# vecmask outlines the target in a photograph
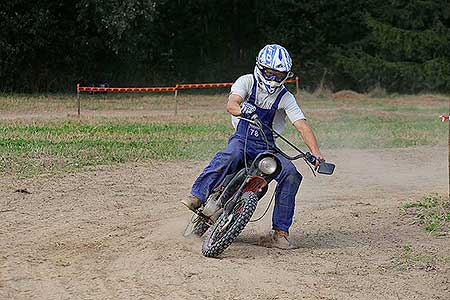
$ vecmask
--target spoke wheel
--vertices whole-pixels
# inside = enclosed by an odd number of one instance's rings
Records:
[[[217,221],[209,230],[203,242],[202,249],[203,255],[207,257],[216,257],[222,253],[237,237],[248,223],[256,208],[258,199],[255,193],[250,192],[244,194],[239,202],[235,206],[229,215],[222,214],[222,215]]]

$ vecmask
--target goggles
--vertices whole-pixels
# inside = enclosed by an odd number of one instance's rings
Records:
[[[279,83],[283,82],[283,81],[289,77],[290,77],[294,74],[291,72],[283,72],[268,68],[262,67],[264,68],[260,68],[261,72],[265,79],[271,81],[275,81]]]

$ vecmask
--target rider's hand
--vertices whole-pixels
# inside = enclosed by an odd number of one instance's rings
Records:
[[[249,113],[245,113],[241,112],[239,116],[247,119],[253,120],[253,121],[258,118],[258,116],[255,112]]]
[[[252,119],[252,117],[255,113],[256,109],[256,106],[248,102],[244,102],[242,105],[241,110],[241,116],[247,119]]]
[[[315,164],[315,171],[316,169],[316,172],[319,167],[321,161],[325,161],[325,159],[323,155],[322,155],[320,151],[312,151],[312,154],[317,158]]]
[[[251,120],[255,122],[259,122],[259,118],[257,114],[255,113],[257,112],[253,112],[251,113],[241,113],[240,116],[247,119]]]

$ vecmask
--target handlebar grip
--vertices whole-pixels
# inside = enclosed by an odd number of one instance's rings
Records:
[[[316,163],[317,159],[316,157],[309,152],[306,152],[305,155],[306,160],[310,163],[314,165]]]
[[[263,126],[257,114],[255,113],[254,113],[250,116],[250,120],[252,120],[256,126],[260,128],[260,130],[263,130]]]

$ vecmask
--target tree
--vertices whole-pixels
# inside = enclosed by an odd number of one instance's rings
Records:
[[[325,84],[334,89],[349,88],[363,90],[379,85],[393,91],[450,90],[450,64],[448,55],[450,48],[450,9],[445,0],[344,0],[340,1],[314,0],[271,0],[267,1],[207,0],[141,0],[119,1],[96,0],[66,1],[45,0],[41,1],[9,0],[0,2],[0,91],[36,92],[73,90],[76,83],[89,84],[108,80],[114,85],[172,85],[179,82],[229,81],[244,73],[252,71],[257,53],[266,43],[278,43],[286,47],[293,58],[294,72],[299,75],[304,88],[314,89],[326,73]]]
[[[337,67],[352,86],[362,90],[376,86],[386,87],[389,91],[414,92],[425,90],[450,90],[450,63],[448,55],[450,51],[450,8],[447,1],[440,1],[404,0],[398,1],[392,0],[373,7],[365,18],[364,24],[369,32],[362,40],[356,41],[341,49],[336,56],[337,60]]]

